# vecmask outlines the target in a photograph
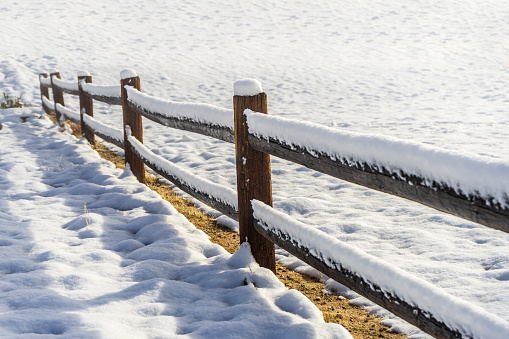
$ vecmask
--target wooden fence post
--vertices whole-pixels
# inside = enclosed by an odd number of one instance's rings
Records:
[[[140,182],[145,183],[145,171],[144,164],[142,161],[132,150],[126,134],[126,126],[130,126],[131,134],[143,144],[143,137],[142,116],[133,111],[128,107],[127,92],[124,86],[129,86],[133,87],[139,91],[140,89],[140,79],[134,70],[126,69],[121,72],[121,90],[123,117],[124,141],[125,161],[126,165],[129,164],[131,170]]]
[[[48,88],[42,85],[41,78],[46,78],[48,77],[48,73],[44,72],[39,74],[40,85],[41,99],[42,101],[42,96],[45,96],[48,100],[49,98],[49,92]]]
[[[88,83],[92,83],[92,77],[89,72],[83,71],[78,71],[78,80],[79,98],[80,108],[81,130],[82,134],[92,146],[95,146],[95,135],[92,130],[88,129],[84,122],[83,115],[86,114],[89,116],[93,117],[93,99],[85,95],[83,91],[81,83],[83,82]]]
[[[49,99],[49,91],[48,87],[44,86],[43,85],[41,79],[42,78],[48,78],[48,73],[44,72],[43,72],[39,74],[40,87],[41,97],[41,103],[43,99],[43,96]],[[45,113],[49,115],[51,113],[44,104],[42,104],[43,110],[44,108]]]
[[[57,121],[60,125],[63,125],[63,122],[61,122],[61,115],[57,110],[57,104],[62,104],[60,105],[65,106],[64,102],[63,91],[59,89],[55,86],[53,82],[53,78],[54,76],[59,79],[61,79],[60,73],[58,71],[54,71],[50,73],[50,78],[52,86],[53,97],[55,106],[54,108]]]
[[[248,128],[244,111],[248,109],[267,114],[267,95],[262,92],[260,83],[255,80],[241,80],[234,83],[234,95],[233,99],[234,113],[235,139],[237,181],[239,224],[240,242],[248,241],[253,255],[258,264],[275,272],[275,255],[274,244],[265,238],[255,230],[253,225],[254,221],[251,200],[256,199],[272,206],[270,158],[268,154],[253,149],[248,142]]]

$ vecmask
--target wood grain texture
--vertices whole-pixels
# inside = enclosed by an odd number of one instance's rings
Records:
[[[93,118],[93,99],[85,95],[82,88],[81,83],[83,81],[86,83],[92,83],[92,76],[78,76],[79,99],[81,120],[80,122],[82,134],[87,140],[91,145],[95,145],[95,136],[93,132],[85,123],[83,117],[83,113]]]
[[[442,322],[437,320],[430,314],[422,310],[417,306],[412,306],[397,296],[395,295],[389,295],[374,284],[353,273],[341,266],[341,264],[330,260],[327,264],[323,258],[319,258],[311,254],[310,250],[292,241],[288,235],[276,230],[268,230],[260,225],[261,221],[255,220],[253,225],[257,232],[287,251],[296,257],[324,274],[377,304],[420,329],[436,338],[442,338],[446,339],[461,338],[460,334],[457,330],[451,329]]]
[[[346,181],[416,202],[459,217],[471,221],[499,230],[509,233],[509,209],[503,209],[492,200],[487,200],[477,197],[472,197],[460,194],[451,188],[439,183],[434,183],[430,186],[424,186],[425,179],[416,176],[406,175],[402,172],[394,173],[382,168],[374,168],[366,164],[359,163],[350,165],[337,159],[332,159],[327,155],[316,152],[311,153],[301,147],[285,145],[276,140],[266,140],[250,134],[249,142],[252,147],[258,150],[301,165]]]
[[[253,226],[254,221],[251,200],[256,199],[263,202],[268,205],[272,206],[271,174],[270,163],[270,158],[268,154],[258,151],[250,146],[248,140],[248,131],[246,119],[244,112],[247,109],[267,114],[267,97],[265,93],[261,93],[256,96],[233,96],[234,114],[236,163],[239,221],[239,230],[241,243],[247,240],[251,247],[251,251],[255,259],[260,266],[270,269],[275,273],[275,257],[274,244],[265,238],[256,231]]]
[[[61,120],[61,114],[57,111],[56,106],[58,104],[62,104],[60,105],[65,106],[63,94],[62,90],[54,84],[53,80],[53,76],[59,79],[61,79],[60,72],[50,73],[51,84],[52,83],[53,100],[55,104],[54,111],[56,115],[56,118],[60,125],[62,125]]]
[[[92,94],[83,90],[84,95],[95,100],[106,103],[112,105],[122,105],[122,97],[113,97],[98,95]]]
[[[70,94],[73,95],[79,95],[79,90],[75,90],[69,89],[62,87],[55,83],[52,85],[60,91],[64,93]]]
[[[49,87],[48,87],[42,83],[40,79],[43,78],[48,78],[48,74],[46,73],[40,73],[39,76],[40,85],[41,99],[42,101],[42,96],[45,96],[48,100],[49,98]]]
[[[160,113],[149,110],[141,106],[136,105],[131,102],[127,103],[131,109],[149,119],[165,126],[200,134],[231,143],[235,143],[234,131],[229,128],[222,126],[202,123],[189,119],[183,119],[167,117]]]
[[[126,126],[130,126],[131,134],[143,144],[143,135],[142,116],[138,114],[128,107],[127,92],[124,86],[130,86],[140,91],[140,77],[132,77],[134,78],[122,79],[121,81],[122,99],[123,121],[124,141],[125,159],[126,165],[129,164],[131,170],[138,180],[143,183],[145,182],[145,170],[143,161],[139,158],[137,154],[132,151],[126,132]]]

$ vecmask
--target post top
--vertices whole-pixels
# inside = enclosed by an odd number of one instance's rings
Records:
[[[87,71],[85,71],[81,70],[83,71],[78,71],[77,74],[78,77],[91,76],[91,74]]]
[[[39,76],[48,76],[48,72],[46,71],[40,71],[39,74]]]
[[[50,75],[55,74],[60,72],[56,69],[50,69],[49,71]]]
[[[234,83],[234,95],[239,96],[255,96],[263,92],[261,84],[261,82],[255,79],[241,79],[243,80],[239,80]]]
[[[125,69],[120,72],[120,76],[121,80],[129,79],[130,78],[136,77],[138,76],[135,70],[131,69]]]

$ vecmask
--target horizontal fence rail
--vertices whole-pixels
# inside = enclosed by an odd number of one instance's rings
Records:
[[[122,105],[121,92],[120,93],[121,87],[119,86],[106,86],[98,85],[87,83],[82,83],[82,90],[85,95],[95,100],[106,103],[112,105]]]
[[[130,102],[128,104],[131,109],[137,113],[153,121],[165,126],[200,134],[231,143],[234,143],[234,134],[233,130],[227,127],[217,125],[201,123],[188,118],[184,118],[168,117],[162,114],[155,112],[153,112],[143,107]]]
[[[367,278],[360,274],[340,256],[333,257],[324,254],[319,245],[313,246],[298,240],[292,228],[285,231],[265,220],[254,209],[263,202],[266,209],[271,209],[272,199],[269,154],[352,183],[417,202],[480,224],[509,233],[509,202],[504,191],[502,200],[479,194],[466,193],[441,181],[406,173],[404,170],[352,159],[346,155],[326,153],[319,148],[303,146],[259,132],[251,121],[255,115],[272,122],[266,114],[261,115],[253,112],[267,113],[267,101],[260,84],[250,80],[235,82],[234,111],[228,110],[206,104],[178,103],[154,97],[140,92],[140,79],[133,70],[124,70],[121,74],[120,86],[99,86],[91,83],[93,78],[86,72],[79,72],[77,83],[61,81],[59,72],[43,73],[39,75],[42,105],[46,113],[61,116],[81,125],[83,134],[92,145],[95,135],[125,150],[126,161],[139,181],[144,182],[144,164],[173,183],[177,187],[209,206],[238,221],[242,243],[247,237],[254,257],[261,266],[275,270],[274,243],[316,269],[437,338],[455,338],[480,336],[467,321],[463,324],[451,324],[441,318],[439,312],[419,305],[421,299],[407,296],[406,291],[390,291],[374,278]],[[237,173],[237,191],[221,186],[188,172],[144,147],[141,115],[164,126],[200,134],[235,144]],[[123,106],[124,124],[122,129],[112,127],[93,118],[93,100]],[[65,108],[62,93],[78,95],[80,100],[80,113]],[[509,324],[495,320],[493,328],[509,335]],[[338,242],[325,238],[320,240],[322,245]],[[406,279],[395,272],[393,279]],[[54,100],[50,101],[48,88],[52,90]],[[472,312],[482,319],[487,314]],[[467,313],[472,310],[460,302]],[[304,226],[293,224],[296,229]],[[286,126],[274,129],[294,128]]]
[[[132,150],[142,159],[144,163],[157,173],[173,183],[180,189],[209,206],[213,208],[235,220],[238,220],[237,199],[236,192],[228,188],[211,182],[196,176],[179,168],[167,160],[155,154],[149,150],[133,137],[129,136]],[[207,189],[199,189],[205,187]]]
[[[357,163],[349,164],[346,159],[332,159],[329,155],[316,151],[305,149],[296,145],[289,145],[271,138],[267,140],[251,133],[248,139],[253,148],[258,150],[301,165],[325,174],[378,191],[411,200],[447,213],[496,229],[509,233],[509,209],[503,209],[487,200],[479,197],[471,197],[458,193],[450,187],[435,182],[429,186],[421,185],[426,179],[413,175],[406,175],[400,171],[398,173],[382,168],[375,168],[365,163]]]

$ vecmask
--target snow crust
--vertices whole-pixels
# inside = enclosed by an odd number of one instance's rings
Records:
[[[71,120],[75,121],[79,121],[81,120],[80,113],[77,112],[66,107],[61,105],[62,104],[56,104],[56,110],[61,114],[67,117]]]
[[[159,113],[167,117],[182,119],[190,119],[197,122],[212,124],[227,127],[233,130],[233,110],[221,108],[209,104],[195,103],[184,103],[161,99],[144,93],[129,86],[126,86],[129,101],[150,111]]]
[[[55,77],[53,77],[53,83],[62,88],[74,91],[78,91],[78,83],[77,81],[73,82],[69,82],[63,81],[62,80]]]
[[[167,202],[144,185],[139,183],[129,170],[122,171],[101,158],[82,140],[78,141],[67,133],[58,133],[58,127],[45,117],[21,123],[20,116],[38,112],[41,108],[23,108],[2,111],[3,128],[0,132],[0,175],[0,215],[1,273],[0,306],[2,313],[0,320],[0,336],[7,338],[30,337],[54,337],[77,338],[102,337],[127,338],[172,338],[184,335],[195,338],[257,337],[328,338],[347,339],[351,337],[342,326],[325,323],[319,311],[299,293],[289,290],[268,270],[259,267],[255,262],[246,243],[232,256],[221,247],[210,242],[207,235],[193,226]]]
[[[83,114],[82,112],[84,122],[88,125],[94,130],[99,132],[123,143],[124,141],[124,135],[122,130],[103,123],[92,117],[88,115],[83,112]]]
[[[317,152],[325,154],[332,158],[345,159],[349,163],[361,162],[379,168],[383,167],[392,172],[398,172],[402,171],[406,174],[419,176],[425,179],[427,184],[431,185],[433,181],[445,184],[459,192],[488,199],[493,198],[505,208],[509,207],[509,161],[450,151],[407,140],[398,139],[393,137],[377,135],[367,135],[335,129],[314,123],[271,116],[246,110],[249,132],[266,139],[272,138],[280,141],[288,145],[295,145],[306,149],[312,154]]]
[[[45,85],[48,86],[50,86],[51,88],[52,82],[51,84],[51,79],[49,77],[43,78],[45,77],[40,77],[40,82]]]
[[[130,78],[136,77],[138,76],[135,70],[131,69],[125,69],[120,72],[120,76],[121,80],[129,79]]]
[[[48,107],[54,109],[55,105],[55,103],[44,96],[41,96],[42,98],[43,103]]]
[[[231,188],[219,185],[192,173],[153,153],[145,146],[132,136],[129,129],[127,131],[128,139],[132,146],[140,153],[142,157],[153,163],[160,169],[166,173],[175,177],[180,181],[200,192],[201,192],[238,210],[237,192]],[[126,126],[127,129],[130,126]]]
[[[261,84],[261,82],[255,79],[243,79],[235,82],[233,88],[234,86],[234,95],[241,96],[255,96],[263,92]]]
[[[78,71],[77,74],[78,77],[86,76],[90,76],[91,75],[88,71],[80,70],[82,71]]]
[[[120,98],[121,96],[121,89],[120,85],[98,85],[91,83],[85,83],[84,80],[81,84],[83,91],[84,91],[92,95],[98,95],[108,97]]]
[[[430,313],[450,327],[457,329],[465,336],[476,338],[509,338],[509,323],[497,316],[489,313],[479,307],[446,293],[441,289],[404,271],[360,250],[325,233],[305,225],[259,201],[252,200],[254,218],[262,222],[259,224],[268,230],[280,231],[289,236],[292,241],[309,249],[311,254],[321,259],[332,268],[335,268],[328,263],[332,260],[352,272],[362,277],[367,281],[378,286],[385,292],[396,295],[411,305],[415,305]]]

